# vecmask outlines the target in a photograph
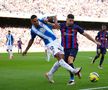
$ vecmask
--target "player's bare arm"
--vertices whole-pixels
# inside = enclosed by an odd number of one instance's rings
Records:
[[[26,55],[27,52],[32,45],[34,41],[34,39],[30,39],[27,46],[25,50],[22,54],[22,55]]]
[[[95,39],[98,43],[99,39],[96,35]]]
[[[48,17],[48,18],[44,20],[44,22],[52,26],[53,26],[54,29],[59,29],[60,27],[58,23],[57,17],[55,16],[50,16],[52,17]]]
[[[94,39],[88,34],[85,32],[84,31],[83,35],[90,40],[95,43],[99,45],[100,45],[100,42],[99,42]]]

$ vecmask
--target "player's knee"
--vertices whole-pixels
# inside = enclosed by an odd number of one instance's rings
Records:
[[[58,60],[62,59],[62,55],[58,53],[55,55],[55,58],[59,59]]]
[[[68,60],[68,64],[74,63],[73,62],[73,60]]]
[[[74,62],[74,57],[70,56],[68,58],[68,64],[70,64]]]
[[[100,57],[100,54],[97,54],[97,57]]]

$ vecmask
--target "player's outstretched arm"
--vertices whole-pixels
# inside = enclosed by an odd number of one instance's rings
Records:
[[[33,43],[34,41],[34,39],[30,39],[27,46],[25,50],[22,54],[23,56],[27,54],[27,52]]]
[[[92,38],[90,35],[85,32],[84,31],[83,35],[90,40],[98,45],[101,45],[101,43]]]
[[[57,19],[57,16],[54,16],[54,27],[53,25],[54,29],[60,29],[60,26]]]
[[[59,29],[60,27],[58,23],[57,16],[51,16],[49,17],[43,21],[52,26],[53,26],[54,29]]]

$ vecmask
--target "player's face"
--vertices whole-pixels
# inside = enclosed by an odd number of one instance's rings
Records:
[[[8,34],[10,34],[10,31],[8,31]]]
[[[74,19],[70,18],[67,18],[66,22],[68,26],[72,26],[74,23]]]
[[[102,25],[102,30],[106,30],[107,28],[107,26],[106,25]]]
[[[38,20],[39,19],[35,18],[31,20],[31,23],[35,25],[36,26],[40,25],[39,24]]]

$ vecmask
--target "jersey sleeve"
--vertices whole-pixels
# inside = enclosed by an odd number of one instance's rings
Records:
[[[100,34],[98,31],[96,38],[98,38]]]
[[[98,32],[95,38],[95,40],[99,40],[99,38],[100,32]]]
[[[77,25],[77,29],[80,34],[83,34],[84,33],[84,29]]]
[[[61,30],[63,30],[61,29],[66,27],[66,23],[59,23],[60,29]]]
[[[61,23],[59,24],[60,28],[63,26],[63,23]]]
[[[52,25],[45,23],[45,21],[44,20],[48,18],[46,17],[44,18],[38,19],[40,23],[41,23],[45,24],[48,28],[52,29],[54,27]]]
[[[107,31],[106,35],[107,41],[108,39],[108,33]]]

